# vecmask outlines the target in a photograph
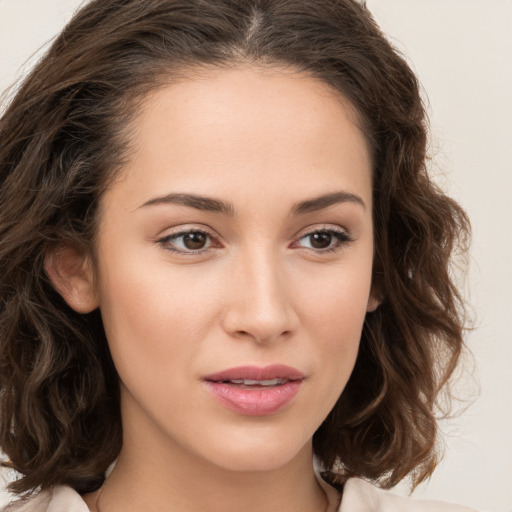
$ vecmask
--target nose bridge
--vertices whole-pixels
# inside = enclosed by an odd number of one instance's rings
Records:
[[[273,341],[283,334],[291,331],[295,328],[297,319],[291,300],[289,286],[283,262],[276,250],[269,245],[241,249],[233,265],[229,302],[225,317],[225,327],[231,334],[251,336],[258,342],[264,342]]]

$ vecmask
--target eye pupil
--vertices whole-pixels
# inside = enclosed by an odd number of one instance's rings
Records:
[[[191,232],[184,235],[183,242],[186,248],[191,250],[203,248],[206,243],[207,239],[207,235],[205,233],[197,232]]]
[[[316,249],[324,249],[330,246],[332,239],[332,234],[324,232],[318,232],[320,233],[315,233],[311,235],[311,246]]]

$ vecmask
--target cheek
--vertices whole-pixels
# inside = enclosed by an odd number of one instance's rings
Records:
[[[321,373],[325,381],[325,386],[334,388],[338,390],[337,395],[341,392],[352,371],[358,353],[362,329],[366,312],[363,306],[355,307],[352,302],[338,301],[329,305],[324,303],[324,307],[316,311],[314,323],[311,328],[311,338],[314,348],[313,353],[317,354],[318,362],[322,369]]]
[[[156,266],[143,266],[134,262],[126,261],[106,268],[102,282],[101,301],[101,311],[104,325],[112,356],[121,378],[136,367],[136,372],[169,373],[169,363],[188,366],[193,355],[199,348],[212,316],[213,293],[210,288],[192,287],[190,282],[180,279],[178,274],[171,279],[168,273],[162,275],[155,271]]]
[[[360,261],[346,261],[333,268],[323,269],[315,275],[310,275],[307,280],[301,279],[301,309],[308,322],[314,325],[320,330],[324,330],[326,335],[322,338],[332,339],[337,333],[344,334],[347,339],[352,339],[360,334],[362,326],[367,310],[371,284],[372,260],[366,254],[362,254]]]
[[[312,343],[312,353],[316,358],[316,362],[322,370],[321,374],[323,379],[322,386],[326,393],[331,395],[332,406],[342,391],[353,369],[358,353],[362,330],[366,314],[371,284],[371,261],[358,265],[350,265],[350,271],[340,268],[338,272],[332,272],[330,279],[319,279],[314,287],[311,282],[304,294],[303,306],[305,325]]]

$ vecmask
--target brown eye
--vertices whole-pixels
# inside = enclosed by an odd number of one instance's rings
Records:
[[[186,254],[195,254],[200,253],[208,249],[211,245],[211,240],[212,238],[210,234],[206,232],[198,230],[190,230],[169,235],[157,241],[164,247],[164,248],[172,252],[176,252]]]
[[[328,248],[331,244],[333,236],[329,233],[325,232],[318,232],[308,236],[310,236],[311,243],[311,247],[317,249],[324,249]]]
[[[196,250],[204,248],[204,247],[207,242],[207,235],[202,232],[190,232],[183,236],[183,245],[188,249],[192,250]]]
[[[323,252],[329,252],[338,250],[343,246],[352,241],[352,238],[344,231],[339,231],[335,229],[325,229],[309,233],[301,237],[299,241],[300,246],[322,253]]]

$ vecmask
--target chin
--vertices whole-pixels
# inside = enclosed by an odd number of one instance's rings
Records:
[[[303,457],[312,454],[312,443],[309,442],[305,444],[297,443],[283,442],[283,438],[276,441],[265,443],[262,439],[256,443],[233,443],[231,446],[222,448],[209,460],[216,459],[216,465],[228,471],[243,472],[258,472],[273,471],[283,467],[298,457]]]

